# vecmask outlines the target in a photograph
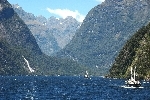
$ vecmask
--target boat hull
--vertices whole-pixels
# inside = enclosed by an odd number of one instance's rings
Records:
[[[140,84],[125,84],[129,87],[140,87],[142,85]]]

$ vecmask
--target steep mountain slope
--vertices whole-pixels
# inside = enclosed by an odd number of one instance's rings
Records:
[[[1,39],[5,39],[8,43],[9,44],[15,46],[17,46],[25,48],[32,52],[39,54],[41,54],[41,51],[38,46],[35,39],[34,38],[30,31],[24,23],[17,15],[7,2],[8,1],[1,1],[0,16],[0,33],[1,31],[0,37]],[[11,38],[14,37],[14,39]]]
[[[34,37],[28,28],[26,24],[22,21],[17,14],[13,9],[9,3],[8,4],[7,0],[0,0],[0,75],[25,75],[29,74],[48,75],[58,75],[56,74],[65,75],[75,75],[73,74],[79,75],[83,74],[86,69],[86,67],[82,66],[71,60],[63,59],[59,59],[54,57],[50,57],[43,54],[38,46]]]
[[[110,72],[109,76],[112,77],[127,78],[130,74],[130,68],[132,67],[134,68],[135,66],[137,70],[135,71],[138,73],[138,77],[144,79],[150,78],[150,22],[148,25],[142,28],[131,37],[127,42],[123,48],[120,52],[118,56],[115,61],[115,62],[110,70]]]
[[[61,49],[64,48],[65,45],[68,44],[74,35],[77,29],[79,28],[80,24],[78,21],[71,17],[67,17],[66,19],[61,19],[63,18],[58,19],[54,17],[50,17],[49,19],[44,18],[46,17],[40,16],[35,17],[32,13],[28,13],[23,10],[19,5],[15,4],[16,5],[12,5],[14,10],[15,10],[20,17],[21,18],[22,18],[27,25],[29,29],[30,29],[36,39],[36,40],[38,44],[41,49],[45,54],[50,55],[57,52]]]
[[[76,34],[73,39],[61,52],[57,53],[57,56],[66,58],[67,57],[75,60],[85,65],[90,67],[99,69],[99,73],[101,73],[105,74],[109,69],[118,53],[126,41],[140,28],[144,25],[146,25],[150,19],[150,5],[149,5],[147,0],[106,0],[103,3],[93,8],[88,14],[82,24],[80,28],[76,33]]]
[[[24,63],[22,55],[23,56],[30,55],[38,55],[42,54],[42,53],[37,44],[36,41],[32,35],[30,31],[24,23],[18,16],[11,7],[9,3],[5,0],[1,1],[0,2],[0,40],[1,44],[0,48],[1,56],[0,54],[1,62],[0,64],[1,68],[1,74],[15,74],[26,73],[27,75],[27,71],[25,71],[25,69],[26,68],[21,68],[21,64],[22,66],[23,67]]]

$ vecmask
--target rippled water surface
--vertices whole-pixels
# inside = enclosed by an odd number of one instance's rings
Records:
[[[112,79],[108,79],[100,77],[91,77],[91,79],[85,79],[82,77],[65,77],[59,76],[61,77],[54,77],[34,76],[6,76],[4,77],[0,77],[0,100],[150,100],[150,83],[148,82],[142,82],[142,88],[124,88],[124,81],[126,80]]]

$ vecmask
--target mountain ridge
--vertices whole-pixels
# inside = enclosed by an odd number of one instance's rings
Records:
[[[72,17],[68,16],[68,17],[64,19],[62,18],[58,18],[60,19],[53,17],[53,16],[47,19],[41,15],[42,16],[34,16],[34,14],[26,12],[17,4],[12,4],[13,9],[15,10],[20,17],[21,18],[22,18],[29,28],[36,39],[37,42],[39,46],[44,53],[48,55],[52,55],[52,54],[57,52],[63,48],[64,48],[66,44],[68,44],[74,35],[76,30],[77,30],[80,25],[80,22],[79,22],[75,19]]]
[[[66,58],[70,58],[75,60],[82,64],[91,67],[96,69],[94,70],[99,70],[99,73],[102,73],[102,75],[106,74],[110,68],[113,63],[115,58],[118,54],[120,50],[123,46],[126,41],[140,28],[145,25],[150,21],[150,14],[149,5],[146,1],[142,0],[134,0],[130,1],[124,0],[104,0],[106,1],[90,10],[83,22],[80,28],[76,33],[76,34],[72,40],[64,49],[57,53],[58,58],[59,57]]]
[[[83,75],[85,71],[86,70],[90,70],[83,66],[78,64],[75,61],[66,59],[60,59],[55,57],[51,57],[46,55],[42,53],[34,37],[28,27],[13,9],[9,2],[6,0],[0,0],[0,75]]]

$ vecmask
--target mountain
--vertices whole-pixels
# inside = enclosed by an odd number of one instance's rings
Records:
[[[138,31],[127,41],[125,45],[119,53],[118,57],[116,58],[114,63],[112,67],[109,72],[109,77],[127,78],[130,76],[130,71],[131,67],[135,68],[136,66],[136,72],[138,73],[138,77],[142,79],[150,79],[150,22],[148,25],[143,27]]]
[[[13,74],[11,75],[17,74],[21,74],[19,73],[25,74],[29,73],[25,70],[25,68],[21,68],[21,64],[22,66],[23,67],[24,63],[21,62],[24,62],[22,56],[27,55],[41,55],[42,53],[37,44],[36,41],[30,31],[24,23],[18,16],[14,11],[10,4],[5,0],[1,0],[0,3],[0,55],[1,61],[0,65],[1,75],[6,74],[6,75]]]
[[[128,39],[140,28],[145,25],[150,21],[150,5],[148,0],[104,0],[106,1],[90,10],[78,31],[76,33],[74,37],[69,44],[67,44],[65,48],[59,52],[58,52],[56,56],[64,58],[70,58],[75,60],[79,63],[90,67],[93,68],[103,75],[107,73],[115,58],[118,54],[120,50]]]
[[[17,13],[24,21],[27,25],[36,39],[37,42],[42,51],[43,52],[48,55],[52,55],[52,54],[57,52],[61,49],[64,48],[66,44],[68,44],[74,35],[76,31],[80,26],[80,22],[79,22],[75,19],[71,17],[68,17],[64,19],[60,18],[59,19],[54,17],[50,17],[49,19],[44,18],[46,17],[40,16],[35,16],[31,13],[28,13],[23,10],[18,4],[12,4],[13,8]]]
[[[36,41],[36,40],[27,26],[23,21],[17,14],[7,0],[0,0],[0,75],[83,75],[85,71],[85,70],[89,70],[86,67],[78,64],[74,61],[66,59],[59,59],[55,57],[50,57],[42,53]]]

